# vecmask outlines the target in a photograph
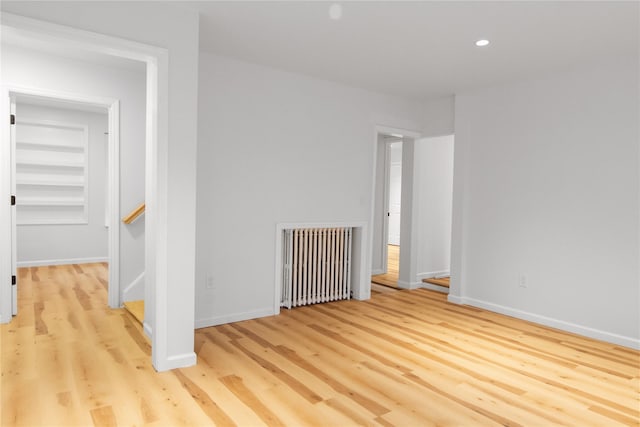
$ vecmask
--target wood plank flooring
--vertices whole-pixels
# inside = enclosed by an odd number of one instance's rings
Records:
[[[135,300],[133,301],[125,301],[123,304],[124,308],[142,325],[144,321],[144,300]]]
[[[203,426],[207,425],[334,426],[370,425],[399,426],[549,426],[553,425],[596,426],[639,425],[640,352],[577,336],[478,309],[447,303],[444,295],[423,289],[374,291],[371,301],[344,301],[282,311],[282,315],[196,330],[195,337],[198,366],[156,374],[150,363],[150,347],[139,326],[125,311],[106,308],[106,267],[96,264],[20,270],[20,313],[9,325],[0,325],[2,374],[1,383],[2,425],[104,426],[109,425]]]
[[[398,287],[399,269],[399,254],[400,246],[396,245],[388,245],[387,269],[387,273],[379,275],[373,275],[370,282],[382,285],[396,288]]]

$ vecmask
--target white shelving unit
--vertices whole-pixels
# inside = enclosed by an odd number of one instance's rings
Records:
[[[88,220],[88,131],[87,125],[82,125],[40,120],[18,119],[16,126],[16,145],[15,149],[16,167],[17,224],[86,224]]]

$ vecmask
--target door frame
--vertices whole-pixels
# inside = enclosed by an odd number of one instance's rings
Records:
[[[49,99],[53,101],[61,101],[79,106],[104,108],[108,116],[108,200],[109,212],[108,243],[108,305],[112,308],[119,308],[121,304],[120,297],[119,234],[120,190],[120,145],[119,100],[111,98],[30,87],[3,85],[0,91],[0,98],[9,104],[9,108],[14,109],[14,97],[26,96]],[[9,158],[11,163],[10,178],[11,194],[15,195],[16,188],[15,181],[15,147],[14,134],[15,126],[8,125],[11,144]],[[11,213],[11,234],[12,238],[11,263],[12,274],[17,276],[16,261],[17,254],[16,249],[16,206],[12,206]],[[13,302],[12,315],[17,314],[15,290],[11,289]],[[6,180],[6,173],[2,173],[2,178]],[[2,135],[6,135],[5,130]]]
[[[169,53],[168,49],[116,37],[3,12],[0,16],[1,31],[12,31],[24,37],[47,40],[97,53],[136,60],[146,63],[146,79],[145,190],[145,300],[148,306],[149,328],[144,329],[151,332],[152,352],[151,357],[153,366],[159,371],[195,364],[195,353],[189,353],[182,357],[170,356],[169,342],[171,327],[169,316],[169,284],[166,266],[170,264],[168,257],[168,204],[169,114]],[[0,240],[0,324],[11,321],[10,243]],[[0,225],[4,235],[10,236],[10,207],[8,201],[10,191],[8,179],[0,179],[0,200],[6,201],[0,204]],[[0,174],[10,166],[9,154],[3,147],[7,144],[0,144]],[[9,120],[0,120],[0,138],[6,137]],[[7,118],[6,103],[0,99],[0,117]]]
[[[371,276],[373,264],[372,254],[374,249],[375,217],[376,203],[375,205],[378,153],[379,135],[385,135],[398,134],[402,135],[403,149],[402,198],[402,205],[401,212],[405,210],[406,203],[410,208],[409,212],[401,214],[401,243],[403,235],[411,236],[413,220],[413,206],[412,191],[406,192],[404,188],[413,189],[413,168],[410,168],[410,174],[405,174],[405,149],[421,137],[421,133],[413,130],[375,124],[374,129],[372,150],[373,154],[372,169],[372,193],[370,208],[370,216],[371,232],[369,238],[369,255],[368,269]],[[401,249],[400,259],[405,258],[399,265],[399,279],[409,275],[415,270],[417,262],[415,258],[416,252],[415,243],[408,239],[406,247]],[[382,252],[384,259],[388,259],[388,217],[383,222],[381,243],[383,247],[379,248]],[[388,172],[387,168],[390,161],[387,144],[385,140],[385,182],[384,187],[388,187]],[[388,213],[388,194],[384,194],[385,204]],[[388,269],[385,264],[384,269]],[[403,283],[401,287],[406,287]]]
[[[398,140],[391,141],[387,140],[385,142],[385,179],[383,191],[383,196],[385,199],[383,216],[385,217],[383,227],[383,251],[384,259],[388,262],[389,229],[390,215],[390,211],[391,203],[390,205],[391,187],[391,170],[392,166],[391,153],[391,145],[395,143],[401,143],[401,154],[402,152],[402,145],[403,143],[402,138],[397,138]],[[389,268],[385,265],[385,272]],[[402,157],[399,164],[402,165]],[[400,229],[402,222],[400,217],[400,219]],[[398,246],[402,245],[400,240],[400,242]]]
[[[382,225],[381,247],[382,265],[382,274],[388,273],[388,240],[389,220],[390,202],[389,204],[390,192],[390,180],[391,160],[390,156],[391,146],[391,142],[385,140],[383,143],[384,145],[384,176],[382,192],[383,202],[383,210],[382,214],[383,218]]]

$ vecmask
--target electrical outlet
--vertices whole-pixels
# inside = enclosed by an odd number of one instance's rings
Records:
[[[206,289],[214,289],[214,278],[212,274],[207,274],[206,278],[206,282],[205,285]]]
[[[528,286],[528,279],[526,275],[522,273],[521,272],[518,276],[518,286],[522,288],[527,288]]]

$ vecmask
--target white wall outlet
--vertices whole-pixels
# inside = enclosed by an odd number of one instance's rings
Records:
[[[526,275],[522,273],[521,272],[518,276],[518,286],[522,288],[527,288],[528,286],[528,279]]]
[[[206,282],[205,285],[206,289],[214,289],[214,278],[212,274],[207,274],[206,278]]]

